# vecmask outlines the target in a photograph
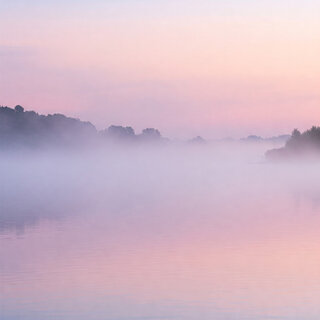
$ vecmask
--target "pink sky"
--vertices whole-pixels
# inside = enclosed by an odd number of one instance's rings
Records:
[[[181,138],[199,135],[209,138],[218,138],[228,136],[238,137],[250,134],[269,135],[288,133],[295,127],[302,129],[319,124],[320,114],[320,4],[310,0],[303,3],[296,1],[262,1],[257,4],[251,0],[225,2],[204,0],[196,1],[167,0],[160,2],[130,0],[126,1],[50,1],[26,0],[8,1],[0,2],[0,104],[12,106],[19,104],[42,113],[59,112],[89,120],[100,129],[112,124],[131,125],[138,131],[145,127],[157,127],[165,136]]]

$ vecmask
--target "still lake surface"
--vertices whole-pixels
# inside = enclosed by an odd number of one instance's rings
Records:
[[[238,319],[262,320],[273,319],[298,320],[320,319],[320,164],[283,164],[271,165],[259,160],[258,155],[262,151],[238,152],[236,156],[217,157],[208,151],[115,152],[112,156],[83,157],[59,156],[19,157],[1,159],[0,232],[0,320],[45,320],[49,319],[92,320],[166,319],[181,320],[212,319],[231,320]]]

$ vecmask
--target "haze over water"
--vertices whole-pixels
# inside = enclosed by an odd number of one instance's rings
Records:
[[[320,320],[320,314],[320,178],[320,58],[320,0],[0,0],[0,320]]]
[[[269,319],[320,319],[320,269],[319,164],[271,164],[264,161],[263,155],[266,145],[231,144],[226,147],[197,146],[146,148],[116,148],[109,153],[73,154],[35,154],[27,156],[11,155],[1,157],[0,173],[2,178],[0,197],[0,319],[8,320],[84,319],[88,320],[121,319],[205,319],[248,319],[252,320]]]

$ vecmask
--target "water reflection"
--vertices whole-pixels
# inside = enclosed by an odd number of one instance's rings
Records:
[[[54,178],[47,189],[42,188],[41,179],[32,182],[45,204],[50,202],[52,186],[57,186],[52,208],[37,214],[38,223],[32,228],[26,228],[22,236],[2,231],[0,253],[0,319],[44,320],[49,319],[179,319],[319,319],[320,277],[320,217],[317,203],[319,167],[287,167],[262,164],[236,164],[222,165],[203,158],[200,166],[194,166],[194,160],[182,162],[173,158],[164,166],[138,156],[131,165],[120,161],[108,163],[107,169],[103,170],[105,163],[95,163],[99,176],[81,164],[73,172],[63,171],[63,179]],[[42,217],[51,217],[54,211],[62,219],[57,223]],[[30,191],[27,197],[30,210],[35,204]],[[67,174],[68,184],[59,195]],[[67,209],[61,215],[59,209],[65,205]]]

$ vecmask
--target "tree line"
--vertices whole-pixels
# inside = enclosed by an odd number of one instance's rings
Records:
[[[132,127],[127,127],[111,125],[109,128],[99,131],[91,122],[86,122],[60,114],[41,115],[33,111],[25,111],[22,106],[18,105],[14,108],[3,106],[0,107],[0,147],[7,148],[21,146],[27,147],[62,146],[69,146],[79,147],[94,143],[116,142],[145,142],[162,143],[166,141],[158,130],[154,128],[147,128],[137,135]]]

